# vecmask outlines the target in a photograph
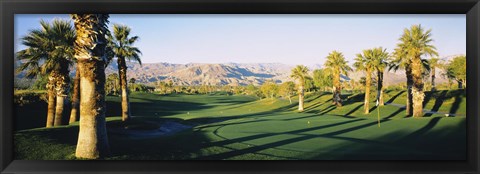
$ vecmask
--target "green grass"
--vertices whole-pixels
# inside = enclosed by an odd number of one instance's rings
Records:
[[[280,99],[257,99],[249,96],[203,95],[164,95],[144,93],[135,93],[131,94],[132,122],[122,123],[120,119],[120,98],[115,96],[107,96],[107,129],[112,153],[106,160],[145,160],[200,159],[265,160],[318,159],[327,160],[332,159],[336,160],[419,159],[431,160],[444,159],[457,160],[466,158],[466,121],[465,117],[466,103],[464,91],[439,91],[432,94],[424,109],[431,110],[435,105],[439,112],[454,111],[455,117],[446,117],[442,114],[433,114],[420,118],[405,118],[405,109],[392,105],[380,106],[380,128],[377,122],[377,107],[371,102],[371,113],[367,115],[363,114],[363,96],[359,94],[355,95],[345,95],[346,101],[344,107],[338,108],[331,105],[331,93],[310,93],[306,95],[304,112],[297,112],[297,98],[293,98],[294,103],[290,104],[288,100]],[[16,116],[22,120],[16,125],[27,125],[18,130],[15,135],[15,159],[73,159],[78,132],[78,124],[47,129],[43,128],[33,128],[37,124],[27,124],[32,117],[44,118],[39,104],[22,106]],[[190,127],[178,133],[166,136],[138,136],[134,134],[122,134],[112,130],[128,127],[128,131],[152,132],[167,122],[174,122],[186,125]],[[406,92],[394,91],[387,91],[386,99],[398,104],[403,104]],[[38,125],[43,126],[42,119],[37,119]],[[33,112],[36,106],[41,111]],[[442,97],[444,102],[435,101]]]

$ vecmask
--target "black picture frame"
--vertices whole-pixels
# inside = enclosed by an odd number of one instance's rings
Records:
[[[401,173],[411,172],[426,173],[479,173],[479,121],[478,117],[479,103],[478,77],[480,73],[478,58],[480,58],[480,4],[478,0],[297,0],[245,0],[241,1],[229,0],[142,0],[138,1],[130,0],[106,0],[102,1],[88,0],[81,1],[61,0],[1,0],[0,5],[0,41],[0,141],[0,173],[149,173],[153,172],[162,173],[245,173],[329,173],[333,172],[350,173],[362,172]],[[33,161],[13,160],[13,98],[14,14],[67,14],[69,13],[96,13],[149,14],[157,13],[164,14],[308,14],[466,14],[467,28],[467,78],[469,82],[467,89],[467,123],[468,151],[467,160],[463,161]]]

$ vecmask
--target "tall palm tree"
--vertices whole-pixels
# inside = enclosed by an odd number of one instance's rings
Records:
[[[377,102],[378,100],[380,106],[384,106],[383,89],[383,79],[385,68],[387,67],[388,63],[389,55],[387,51],[381,47],[376,48],[372,49],[372,54],[374,61],[374,68],[377,73]]]
[[[75,57],[77,61],[78,71],[80,74],[80,126],[75,156],[79,158],[96,159],[109,154],[109,147],[106,129],[105,110],[106,112],[105,95],[105,64],[107,60],[105,53],[107,44],[106,36],[108,31],[107,27],[109,15],[105,14],[72,14],[77,35],[75,42]]]
[[[431,82],[432,88],[431,86],[431,91],[435,91],[436,89],[436,85],[435,81],[436,75],[436,68],[442,68],[443,66],[443,64],[441,63],[439,58],[432,57],[432,58],[428,60],[428,61],[430,68]]]
[[[406,115],[410,116],[413,115],[413,101],[412,93],[413,79],[412,75],[411,58],[407,55],[406,46],[401,42],[399,42],[392,55],[392,60],[388,63],[389,70],[397,71],[398,69],[403,68],[405,71],[405,73],[407,81],[407,91],[406,110]],[[429,71],[429,67],[428,62],[426,59],[422,59],[423,69],[427,71]]]
[[[131,29],[127,26],[123,25],[115,24],[113,26],[113,36],[109,38],[113,52],[115,57],[117,57],[118,69],[120,78],[120,85],[122,96],[122,120],[125,121],[129,119],[131,115],[130,114],[128,92],[128,83],[126,75],[127,73],[126,58],[130,61],[135,61],[140,63],[141,66],[141,61],[140,57],[141,51],[137,48],[132,45],[140,38],[137,36],[129,37]]]
[[[26,36],[22,37],[22,44],[28,47],[27,48],[18,52],[16,57],[20,60],[24,60],[27,61],[17,68],[20,71],[27,70],[27,77],[31,77],[47,75],[48,77],[47,87],[48,103],[47,120],[46,127],[61,125],[64,112],[64,106],[66,102],[69,89],[69,68],[72,62],[74,52],[73,49],[73,44],[75,37],[75,31],[69,21],[55,19],[51,24],[45,21],[40,21],[41,29],[31,30]]]
[[[424,94],[423,89],[424,85],[423,81],[424,63],[422,60],[422,56],[438,56],[436,49],[431,43],[434,39],[431,39],[431,30],[426,31],[419,25],[413,25],[409,29],[405,29],[403,34],[400,39],[401,42],[404,46],[406,56],[410,58],[411,62],[411,74],[413,83],[412,88],[413,115],[415,117],[419,117],[423,116],[423,106]]]
[[[304,90],[305,82],[308,77],[308,71],[309,71],[307,67],[303,65],[298,65],[293,69],[292,69],[290,77],[296,80],[298,85],[299,104],[299,108],[298,109],[299,111],[303,111],[304,109]]]
[[[369,50],[363,50],[363,54],[357,54],[355,60],[354,66],[357,71],[365,71],[366,77],[365,90],[364,109],[364,113],[367,114],[369,113],[369,109],[370,89],[372,78],[371,76],[373,71],[375,67],[375,60],[373,57],[373,53],[372,49],[367,49]]]
[[[349,62],[345,60],[345,58],[341,52],[333,51],[327,56],[327,60],[325,63],[325,67],[329,69],[333,76],[333,84],[335,89],[334,90],[333,103],[338,106],[340,107],[342,106],[340,94],[341,94],[341,89],[340,74],[344,74],[348,76],[348,72],[353,70],[352,69],[347,63]]]

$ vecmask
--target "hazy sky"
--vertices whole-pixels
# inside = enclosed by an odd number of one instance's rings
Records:
[[[262,15],[172,15],[168,14],[150,15],[114,15],[110,15],[110,26],[115,23],[126,24],[132,28],[132,35],[137,35],[141,38],[136,45],[143,52],[142,61],[146,63],[164,62],[175,63],[223,63],[227,62],[248,63],[255,63],[276,62],[294,65],[299,64],[311,65],[316,64],[323,64],[328,53],[334,50],[343,52],[349,63],[353,64],[354,57],[364,49],[382,46],[391,53],[404,29],[414,24],[420,24],[428,29],[432,29],[433,44],[437,47],[440,57],[466,53],[466,19],[464,14],[446,15],[356,15]],[[25,47],[18,43],[20,37],[25,35],[30,29],[39,28],[40,18],[49,21],[55,18],[69,19],[68,15],[23,15],[15,15],[15,25],[16,51]]]

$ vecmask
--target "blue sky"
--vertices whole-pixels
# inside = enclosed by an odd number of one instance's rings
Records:
[[[141,38],[136,45],[143,52],[142,59],[144,63],[166,62],[173,63],[223,63],[227,62],[252,63],[279,62],[292,65],[299,64],[311,65],[316,64],[323,64],[328,53],[334,50],[343,52],[349,63],[353,64],[354,57],[364,49],[382,46],[391,53],[404,29],[414,24],[420,24],[428,29],[432,29],[433,44],[437,47],[440,57],[466,53],[466,19],[464,14],[418,15],[280,15],[219,15],[211,14],[193,15],[169,14],[147,15],[127,15],[113,14],[110,18],[110,26],[115,23],[126,24],[132,28],[132,35],[137,35]],[[18,14],[15,17],[15,41],[16,51],[24,48],[19,41],[19,37],[26,35],[30,29],[39,28],[40,18],[49,21],[55,18],[69,19],[69,15],[50,15]]]

